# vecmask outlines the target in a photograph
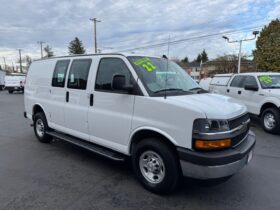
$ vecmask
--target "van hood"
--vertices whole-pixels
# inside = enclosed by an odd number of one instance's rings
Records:
[[[198,94],[179,96],[170,96],[166,98],[173,104],[190,108],[190,109],[199,110],[205,114],[207,118],[212,119],[230,119],[238,116],[243,114],[247,112],[247,107],[236,100],[230,97],[216,94],[208,93],[204,94]]]

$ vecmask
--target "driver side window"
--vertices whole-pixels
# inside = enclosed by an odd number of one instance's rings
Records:
[[[132,77],[130,72],[128,68],[123,60],[119,58],[102,58],[99,64],[99,65],[96,78],[95,86],[95,90],[100,91],[115,92],[117,92],[112,89],[112,82],[113,76],[117,74],[121,74],[125,76],[126,78],[126,84],[128,85],[132,83]]]

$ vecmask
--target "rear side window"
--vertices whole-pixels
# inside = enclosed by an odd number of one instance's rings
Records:
[[[65,78],[68,67],[70,60],[60,60],[62,61],[57,61],[54,71],[52,81],[52,86],[55,87],[64,87],[65,83]]]
[[[126,85],[131,84],[131,80],[132,78],[129,70],[124,61],[118,58],[102,58],[100,62],[98,69],[96,80],[95,89],[98,90],[109,91],[113,91],[111,85],[112,87],[112,80],[114,75],[116,74],[120,74],[125,75],[126,79]]]
[[[86,89],[89,71],[91,64],[92,60],[90,59],[75,59],[77,60],[73,60],[68,77],[68,83],[67,87],[73,89]]]
[[[211,85],[224,86],[226,86],[228,83],[231,77],[226,77],[221,76],[217,77],[213,77],[213,79],[211,81]]]
[[[237,87],[241,88],[242,86],[243,81],[245,77],[243,76],[235,76],[232,81],[230,85],[232,87]]]

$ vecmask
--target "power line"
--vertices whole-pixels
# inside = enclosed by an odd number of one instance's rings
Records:
[[[182,39],[180,39],[169,42],[170,45],[178,44],[184,42],[189,41],[193,41],[210,37],[217,36],[225,34],[229,34],[246,30],[250,30],[255,29],[262,27],[263,26],[259,26],[257,27],[249,28],[245,28],[237,30],[233,30],[229,31],[216,33],[204,35],[191,37]],[[143,49],[159,47],[165,46],[169,43],[167,42],[161,42],[163,43],[154,44],[150,45],[142,46],[137,47],[128,49],[120,50],[117,52],[122,52],[138,50]]]
[[[235,21],[230,19],[230,17],[223,21],[217,20],[219,21],[211,21],[199,24],[192,25],[186,26],[189,28],[199,27],[200,28],[205,28],[205,26],[209,28],[210,26],[213,27],[215,25],[221,24],[225,24],[229,21],[233,22],[237,22]],[[249,21],[257,22],[258,21],[262,21],[265,19],[261,18],[252,20],[251,16],[250,18],[248,18],[242,19],[241,23],[238,19],[238,23],[240,24],[244,23],[248,24]],[[114,41],[116,41],[118,40],[106,39],[104,40],[99,40],[103,43],[106,43]],[[126,40],[118,41],[119,42],[117,43],[121,43],[129,41],[133,41],[136,39],[128,39],[130,40]],[[269,19],[265,21],[271,21],[275,19],[273,19]],[[164,40],[168,40],[168,36],[167,38],[162,39]],[[173,38],[175,38],[174,36]]]
[[[261,27],[248,28],[244,30],[245,29],[241,29],[236,31],[223,32],[223,34],[235,34],[244,32],[251,31],[253,29],[259,29],[262,27],[260,26]],[[131,44],[129,45],[125,45],[113,47],[116,48],[124,48],[130,46]],[[154,41],[148,41],[150,42],[141,43],[144,45],[152,43],[154,43]],[[195,33],[191,35],[196,36],[199,35],[197,34],[199,33]],[[173,39],[177,37],[183,37],[185,36],[178,36],[174,37],[173,38]],[[161,39],[159,40],[156,41],[164,40],[168,40],[166,39]],[[163,43],[159,43],[157,44],[161,44]],[[188,38],[190,37],[185,37],[187,38]],[[218,35],[220,35],[219,33]]]

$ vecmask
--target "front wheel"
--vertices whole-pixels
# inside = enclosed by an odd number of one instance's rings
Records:
[[[13,90],[8,90],[9,94],[12,94],[13,92]]]
[[[170,192],[174,190],[178,183],[180,177],[180,173],[178,160],[174,152],[166,144],[161,142],[157,139],[149,138],[151,139],[146,139],[137,144],[133,152],[132,157],[132,162],[134,171],[138,179],[145,188],[155,193],[161,194],[165,194]]]
[[[35,114],[34,119],[34,131],[36,136],[40,142],[45,143],[49,143],[52,139],[52,137],[46,133],[49,129],[47,122],[47,120],[44,114],[45,113],[40,112],[40,113]]]
[[[264,110],[261,117],[262,125],[263,129],[267,132],[275,134],[280,133],[280,110],[276,108],[268,108]]]

